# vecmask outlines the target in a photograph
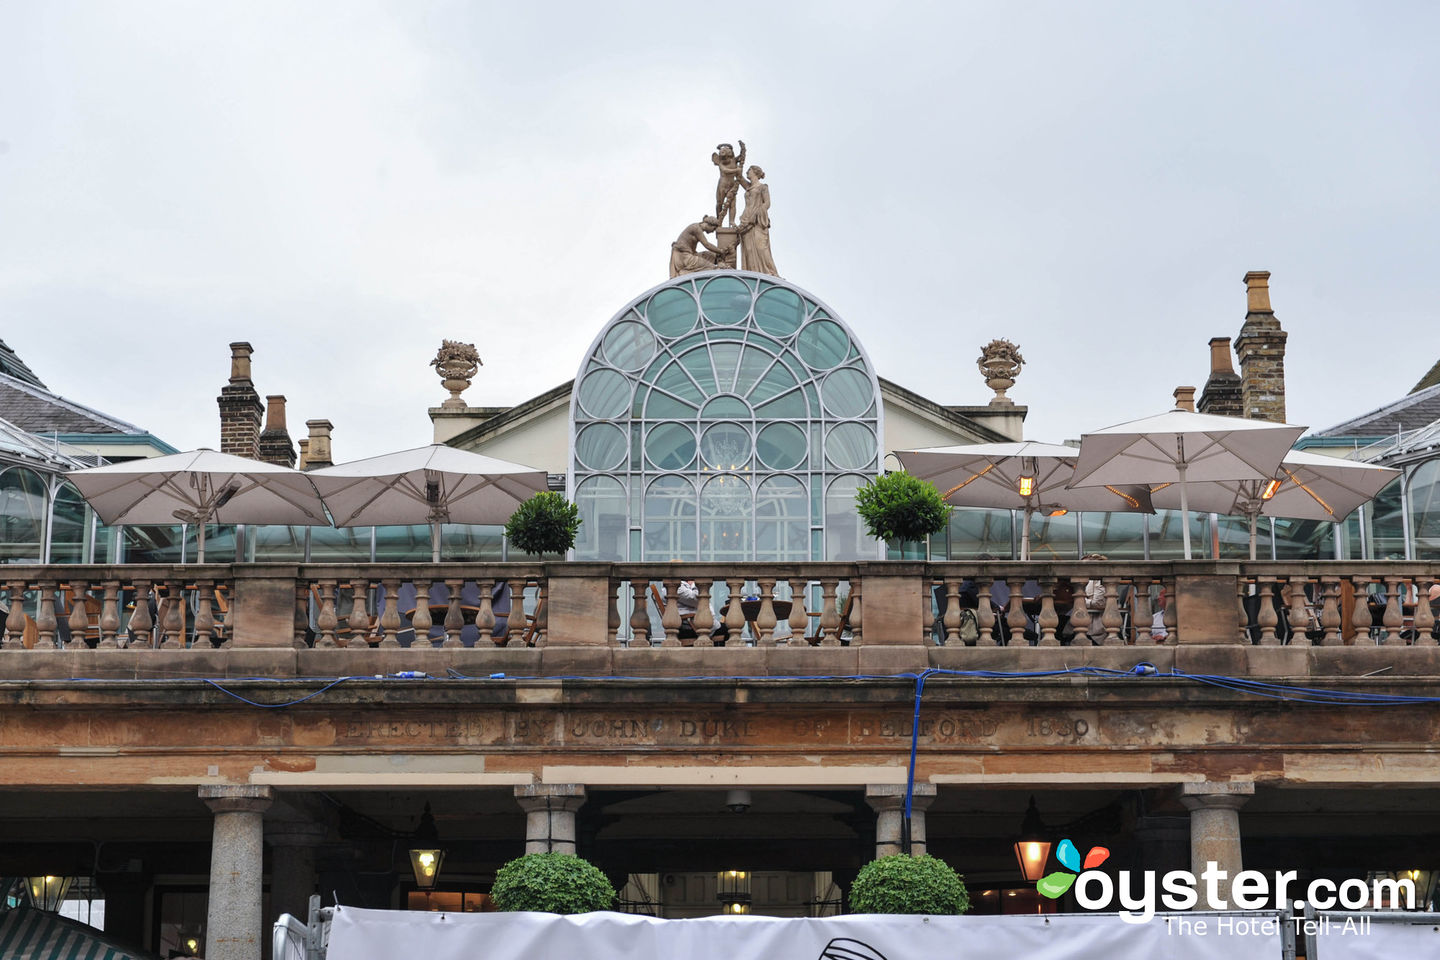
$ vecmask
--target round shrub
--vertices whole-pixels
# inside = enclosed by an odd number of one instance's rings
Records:
[[[511,545],[524,553],[542,555],[549,553],[563,553],[574,546],[581,523],[578,507],[559,493],[547,491],[536,494],[521,504],[505,524],[505,534]]]
[[[616,891],[603,872],[583,858],[565,853],[534,853],[509,861],[497,871],[491,895],[499,911],[528,911],[567,914],[583,913],[610,909],[616,897]]]
[[[952,508],[943,500],[934,485],[902,471],[884,474],[862,485],[856,493],[857,512],[866,525],[868,534],[883,540],[922,541],[946,528]]]
[[[969,910],[970,900],[962,877],[943,861],[927,855],[915,856],[896,854],[874,860],[861,868],[850,890],[850,910],[855,913],[957,915]]]

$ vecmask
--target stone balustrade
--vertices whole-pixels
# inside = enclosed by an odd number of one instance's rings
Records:
[[[68,650],[191,650],[281,647],[358,653],[376,649],[468,649],[476,656],[495,648],[810,648],[875,647],[944,648],[946,663],[964,662],[968,651],[1032,648],[1223,645],[1255,647],[1436,647],[1436,620],[1428,594],[1440,578],[1440,564],[1391,561],[1315,562],[892,562],[831,563],[671,563],[221,564],[166,566],[11,566],[0,568],[0,590],[5,609],[0,655]],[[699,596],[693,615],[678,602],[681,577],[695,581]]]

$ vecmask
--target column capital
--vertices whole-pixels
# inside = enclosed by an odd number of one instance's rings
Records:
[[[1253,781],[1242,782],[1194,783],[1182,783],[1179,799],[1188,810],[1215,809],[1239,810],[1255,794],[1255,785]]]
[[[555,810],[576,811],[583,805],[586,799],[586,787],[582,784],[528,784],[514,787],[514,795],[521,808],[528,812],[534,810]]]
[[[889,810],[904,810],[906,791],[906,784],[868,784],[865,789],[865,798],[868,805],[877,812],[883,812]],[[935,799],[938,792],[937,785],[928,783],[915,783],[910,801],[912,812],[926,810]]]
[[[245,812],[262,813],[270,807],[274,799],[273,787],[261,785],[204,785],[199,787],[199,796],[210,808],[214,813]]]
[[[325,824],[303,821],[271,821],[265,825],[265,840],[273,847],[318,847],[328,835],[328,828]]]

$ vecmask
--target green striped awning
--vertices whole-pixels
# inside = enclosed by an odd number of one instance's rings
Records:
[[[128,951],[107,942],[93,928],[43,911],[21,906],[0,913],[0,958],[7,960],[148,960],[147,955]]]

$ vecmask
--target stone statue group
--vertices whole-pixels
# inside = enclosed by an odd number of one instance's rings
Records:
[[[770,196],[763,169],[755,164],[744,170],[746,147],[742,139],[738,155],[730,143],[720,143],[711,159],[720,172],[716,190],[716,213],[686,227],[672,245],[670,261],[670,276],[722,268],[735,269],[737,245],[741,269],[778,276],[770,247]],[[744,188],[745,207],[736,224],[736,199],[740,186]],[[720,245],[712,244],[704,235],[719,231]],[[730,226],[722,227],[727,217]]]

